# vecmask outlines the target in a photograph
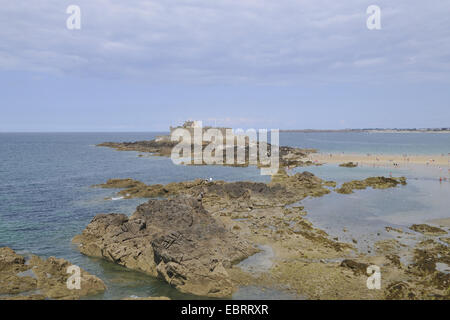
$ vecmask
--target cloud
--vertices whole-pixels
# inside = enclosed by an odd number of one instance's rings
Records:
[[[0,12],[0,70],[16,70],[42,73],[67,74],[84,77],[137,79],[157,83],[208,83],[231,84],[247,83],[256,84],[295,84],[307,82],[344,82],[379,81],[385,78],[393,78],[408,81],[449,81],[450,51],[449,19],[450,3],[442,1],[430,5],[419,0],[377,1],[382,11],[382,31],[369,31],[366,27],[366,9],[373,1],[348,0],[344,2],[332,0],[197,0],[163,1],[73,0],[69,1],[49,0],[33,1],[17,0],[3,3]],[[66,30],[66,8],[71,4],[80,5],[82,15],[82,30]]]

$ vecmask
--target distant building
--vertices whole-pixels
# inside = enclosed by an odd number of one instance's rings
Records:
[[[186,129],[190,131],[191,135],[194,133],[194,129],[202,127],[202,131],[203,133],[207,130],[211,128],[217,129],[221,131],[222,135],[225,136],[226,134],[226,130],[229,129],[231,130],[231,128],[219,127],[215,127],[207,126],[203,127],[202,125],[202,121],[195,120],[193,121],[185,121],[183,125],[182,126],[174,127],[170,126],[170,133],[179,128],[181,128]]]
[[[202,127],[202,121],[199,121],[195,120],[193,121],[187,121],[184,123],[182,127],[185,128],[197,128]]]

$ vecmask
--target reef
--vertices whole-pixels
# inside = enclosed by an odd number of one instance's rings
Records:
[[[299,201],[308,196],[320,196],[330,193],[330,190],[324,187],[335,183],[328,181],[324,181],[308,172],[298,173],[290,176],[284,170],[280,170],[278,174],[273,176],[270,183],[238,181],[240,182],[210,181],[202,179],[198,179],[191,181],[170,183],[165,185],[160,184],[148,185],[132,179],[110,179],[106,183],[92,186],[94,187],[120,189],[118,195],[128,198],[149,198],[168,197],[178,195],[188,195],[196,197],[201,195],[203,204],[207,206],[226,206],[229,210],[250,209],[258,207],[264,207],[285,205]]]
[[[78,299],[82,297],[99,294],[106,290],[106,287],[102,280],[80,268],[80,289],[68,289],[67,282],[71,275],[67,270],[73,265],[67,260],[50,257],[46,260],[34,255],[26,258],[18,254],[13,250],[7,247],[2,247],[0,250],[0,299],[15,300],[67,299]]]
[[[292,204],[309,196],[320,196],[331,192],[325,186],[325,182],[308,172],[300,173],[290,176],[281,171],[270,183],[209,181],[200,180],[149,186],[141,182],[130,179],[114,179],[96,187],[113,188],[124,188],[118,193],[129,198],[136,197],[153,198],[139,207],[131,217],[121,214],[101,214],[96,216],[81,234],[74,238],[73,242],[78,244],[80,252],[89,256],[100,257],[130,268],[161,278],[181,291],[203,296],[220,297],[231,296],[236,287],[233,281],[232,270],[236,264],[259,251],[251,234],[258,234],[264,237],[278,239],[288,236],[308,238],[310,242],[319,242],[328,247],[338,250],[349,247],[329,239],[325,233],[315,229],[304,219],[298,207],[284,208],[288,204]],[[254,230],[246,235],[243,230]],[[239,219],[248,219],[248,223]]]
[[[444,230],[440,228],[432,226],[425,224],[415,224],[410,227],[411,230],[427,235],[443,235],[448,233]]]
[[[154,155],[160,156],[164,156],[169,157],[171,154],[173,147],[177,145],[177,142],[175,142],[164,140],[162,141],[150,140],[148,141],[124,142],[107,142],[101,143],[96,146],[101,147],[107,147],[112,148],[118,151],[136,151],[144,153],[150,153]]]
[[[406,178],[404,177],[394,178],[396,177],[379,177],[370,177],[366,179],[362,180],[355,180],[348,182],[343,183],[340,188],[334,190],[338,193],[345,194],[351,194],[355,190],[361,190],[370,187],[374,189],[384,189],[396,187],[398,185],[406,185]]]
[[[132,269],[160,278],[183,292],[212,297],[231,297],[238,288],[245,286],[265,287],[288,292],[299,298],[318,299],[449,299],[448,274],[440,270],[440,264],[448,264],[450,255],[447,246],[435,240],[424,239],[414,246],[405,246],[396,239],[387,239],[376,242],[372,255],[359,253],[354,243],[341,242],[338,238],[329,236],[325,231],[315,227],[305,217],[307,213],[300,202],[307,197],[320,197],[331,192],[329,186],[335,186],[335,182],[323,180],[308,172],[288,175],[285,170],[280,170],[269,183],[210,181],[200,179],[159,185],[150,185],[131,179],[112,179],[95,187],[120,189],[119,194],[127,198],[145,198],[150,200],[138,207],[131,217],[117,213],[97,215],[80,235],[76,236],[73,241],[79,244],[79,250],[86,255],[103,258]],[[369,187],[383,189],[407,183],[404,178],[373,177],[360,182],[350,182],[351,188]],[[365,284],[368,276],[367,267],[373,265],[381,266],[382,274],[382,290],[368,290]],[[389,226],[386,231],[405,236],[412,234]],[[257,265],[247,266],[259,254]],[[408,262],[401,257],[407,257],[412,261]]]
[[[156,139],[146,141],[126,142],[104,142],[97,145],[99,147],[107,147],[112,148],[118,151],[134,151],[144,153],[149,153],[154,156],[170,157],[172,154],[172,149],[179,143],[170,140],[170,136],[163,136]],[[280,167],[290,167],[288,168],[316,165],[320,165],[320,163],[315,163],[306,159],[309,154],[317,152],[315,149],[304,149],[286,146],[279,146],[279,163]],[[226,154],[227,148],[225,140],[223,147],[222,166],[246,167],[252,164],[249,158],[251,145],[247,142],[241,151],[237,146],[232,147],[234,156],[234,161],[230,164],[227,163]],[[200,164],[194,163],[194,159],[192,158],[183,162],[186,165],[208,165],[203,159]],[[256,158],[256,165],[259,167],[265,167],[262,163],[258,152]],[[245,157],[242,162],[238,161],[238,153],[242,151]],[[270,156],[271,143],[265,143],[264,147],[268,152]],[[202,152],[210,143],[203,141],[201,147]],[[191,154],[194,154],[195,144],[190,143]],[[254,145],[257,151],[260,147],[260,143],[256,142]],[[140,153],[137,157],[144,157]]]
[[[358,163],[350,162],[346,162],[348,163],[343,163],[338,166],[342,167],[353,168],[358,166]]]
[[[73,241],[79,244],[80,252],[90,256],[101,257],[131,269],[142,271],[153,276],[158,276],[181,291],[204,296],[230,296],[232,285],[225,269],[258,251],[251,244],[241,239],[224,225],[212,217],[203,207],[200,201],[192,197],[179,196],[171,199],[153,200],[139,206],[134,214],[130,218],[121,214],[102,214],[95,217],[80,236],[75,237]]]

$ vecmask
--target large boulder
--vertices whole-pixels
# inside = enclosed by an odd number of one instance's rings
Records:
[[[242,240],[222,223],[213,217],[204,209],[200,199],[188,196],[179,196],[169,199],[161,199],[151,200],[137,207],[136,212],[129,218],[122,214],[101,214],[96,216],[86,228],[81,235],[75,237],[74,242],[79,243],[79,249],[83,254],[107,259],[131,269],[142,271],[154,276],[158,276],[181,291],[202,296],[223,297],[231,296],[233,288],[227,269],[236,263],[257,252],[255,248],[246,241]]]

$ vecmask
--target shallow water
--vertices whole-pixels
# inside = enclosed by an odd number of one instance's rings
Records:
[[[149,184],[180,181],[211,177],[215,180],[237,181],[242,180],[267,181],[269,177],[261,176],[257,168],[240,168],[209,166],[176,166],[167,158],[149,156],[137,158],[138,152],[119,152],[109,148],[94,147],[97,144],[106,141],[131,141],[155,138],[157,133],[123,133],[43,134],[0,134],[0,246],[9,246],[21,254],[31,253],[46,257],[53,256],[64,258],[98,276],[105,281],[108,289],[104,295],[95,297],[109,299],[133,296],[165,295],[174,298],[192,298],[192,296],[181,294],[163,282],[139,273],[127,270],[111,263],[82,256],[71,243],[71,239],[82,231],[96,214],[114,212],[132,214],[138,204],[145,202],[145,199],[118,200],[114,201],[104,199],[113,197],[118,190],[110,189],[92,188],[91,185],[102,183],[111,178],[133,178]]]
[[[345,132],[313,132],[309,133],[283,132],[280,135],[280,145],[286,145],[304,148],[314,148],[326,153],[339,153],[343,152],[348,153],[358,153],[363,154],[367,153],[388,154],[416,154],[420,155],[429,154],[446,154],[450,153],[450,134],[428,133],[424,134],[416,133],[367,133]]]
[[[240,300],[250,300],[248,299],[255,300],[305,300],[305,298],[301,297],[289,292],[286,288],[280,288],[279,290],[271,288],[260,287],[256,286],[246,286],[238,289],[233,295],[233,299]]]
[[[272,247],[265,245],[259,245],[260,252],[257,253],[240,262],[237,266],[238,266],[243,270],[249,272],[255,273],[255,272],[259,273],[269,271],[273,264],[272,258],[274,257],[274,253]]]
[[[376,189],[354,190],[353,194],[339,194],[334,192],[319,198],[310,198],[303,200],[302,204],[308,213],[307,218],[316,226],[325,230],[332,236],[351,243],[354,238],[358,242],[357,247],[365,251],[369,250],[375,241],[387,238],[396,237],[400,234],[393,232],[386,232],[385,227],[389,226],[415,233],[407,228],[413,224],[425,223],[433,219],[450,217],[450,181],[438,181],[443,172],[437,168],[416,165],[405,168],[377,167],[370,166],[353,168],[342,168],[335,164],[328,164],[317,167],[310,167],[306,169],[324,179],[336,181],[338,185],[346,181],[364,179],[371,176],[387,176],[391,174],[395,177],[406,176],[408,185],[385,189]],[[402,235],[406,242],[408,237]],[[301,167],[295,170],[300,171]]]
[[[448,264],[444,263],[438,263],[440,262],[436,263],[436,270],[437,270],[444,273],[449,274],[450,272],[450,266]]]
[[[138,152],[120,152],[107,148],[99,148],[94,145],[106,141],[133,141],[153,138],[160,133],[68,133],[13,134],[1,133],[0,141],[0,246],[8,246],[23,254],[34,253],[45,257],[52,256],[65,258],[103,279],[108,287],[106,293],[92,298],[113,299],[134,296],[156,296],[163,295],[179,299],[194,297],[180,293],[163,282],[105,261],[86,257],[80,254],[71,243],[72,237],[81,232],[96,214],[114,212],[132,214],[137,206],[146,200],[140,199],[110,201],[104,199],[114,197],[117,190],[92,188],[91,185],[102,183],[111,178],[133,178],[149,184],[180,181],[211,177],[215,180],[237,181],[241,180],[268,181],[268,177],[262,176],[257,168],[238,168],[211,166],[174,166],[170,159],[150,156],[138,157]],[[305,168],[321,177],[340,182],[376,175],[388,175],[390,171],[396,176],[405,175],[409,178],[407,186],[384,190],[363,190],[351,195],[330,194],[323,197],[304,201],[309,220],[330,232],[346,239],[382,231],[386,225],[405,227],[412,223],[423,222],[431,219],[449,217],[449,183],[439,183],[436,179],[438,173],[429,168],[411,169],[372,168],[368,167],[350,169],[328,165]],[[281,144],[321,149],[325,152],[342,151],[359,153],[381,151],[396,150],[407,153],[443,153],[448,151],[450,135],[419,134],[402,134],[390,138],[389,134],[372,135],[360,134],[305,134],[281,133]],[[248,298],[264,296],[281,296],[281,293],[259,288],[242,288],[234,298]],[[343,226],[356,234],[342,233]]]

